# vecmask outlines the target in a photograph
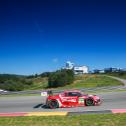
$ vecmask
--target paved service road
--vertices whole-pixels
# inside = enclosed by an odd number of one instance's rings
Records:
[[[123,86],[126,86],[126,79],[118,78],[120,77],[111,76],[105,75],[108,77],[112,78],[121,82],[125,85]]]
[[[40,96],[28,96],[12,97],[0,97],[0,113],[9,112],[34,112],[55,111],[68,111],[72,112],[83,111],[98,111],[102,110],[119,109],[126,109],[126,92],[113,92],[111,93],[106,93],[98,94],[101,98],[103,100],[103,104],[102,102],[101,106],[97,106],[83,107],[67,108],[50,109],[44,108],[43,105],[45,98]]]

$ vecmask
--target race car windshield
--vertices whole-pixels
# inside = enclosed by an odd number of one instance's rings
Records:
[[[76,96],[80,97],[82,94],[77,92],[70,92],[69,91],[68,96]]]

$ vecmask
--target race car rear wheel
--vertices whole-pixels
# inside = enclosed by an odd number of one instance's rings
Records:
[[[50,100],[48,104],[48,106],[52,109],[58,108],[59,106],[58,101],[56,100]]]
[[[87,98],[89,99],[85,99],[87,100],[85,101],[87,106],[94,106],[94,100],[91,98]]]

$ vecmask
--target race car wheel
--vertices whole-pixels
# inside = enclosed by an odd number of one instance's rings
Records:
[[[87,98],[89,99],[85,99],[87,100],[85,101],[87,106],[93,106],[94,104],[94,100],[91,98]]]
[[[51,109],[54,109],[59,107],[58,101],[56,100],[51,100],[51,102],[50,100],[48,104]]]

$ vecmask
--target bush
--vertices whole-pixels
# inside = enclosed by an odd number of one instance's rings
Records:
[[[48,87],[57,87],[64,86],[68,84],[71,84],[74,80],[74,74],[72,70],[69,70],[64,69],[51,73],[48,79]]]
[[[1,74],[0,77],[0,89],[4,89],[10,91],[20,91],[25,89],[26,88],[31,87],[33,83],[32,80],[27,79],[24,77],[15,75]]]

